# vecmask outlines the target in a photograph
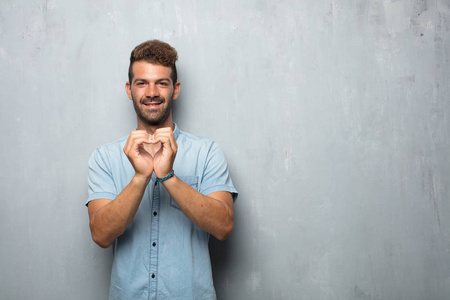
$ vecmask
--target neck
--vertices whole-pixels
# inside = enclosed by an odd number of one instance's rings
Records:
[[[138,117],[137,118],[137,129],[140,130],[146,130],[148,133],[153,135],[156,130],[160,128],[164,128],[169,127],[173,130],[175,129],[175,125],[174,127],[172,116],[170,115],[164,122],[156,125],[151,125],[144,122]]]

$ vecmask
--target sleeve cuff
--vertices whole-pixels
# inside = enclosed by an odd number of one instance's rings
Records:
[[[230,192],[232,195],[233,199],[233,203],[236,201],[238,194],[237,190],[234,187],[226,185],[215,185],[202,190],[199,192],[201,193],[205,195],[206,195],[210,194],[214,192],[223,191]]]
[[[101,192],[103,193],[95,193],[89,196],[85,204],[87,206],[90,201],[98,199],[107,199],[114,200],[117,196],[116,194],[105,192]]]

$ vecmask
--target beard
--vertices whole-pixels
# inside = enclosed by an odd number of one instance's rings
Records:
[[[173,98],[173,94],[167,99],[160,97],[147,98],[143,98],[139,100],[135,98],[132,93],[133,106],[137,115],[142,121],[148,125],[157,126],[165,122],[169,116],[171,111]],[[161,109],[163,110],[156,110],[149,111],[144,108],[144,105],[152,102],[161,103],[161,106],[167,101],[166,107],[161,107]]]

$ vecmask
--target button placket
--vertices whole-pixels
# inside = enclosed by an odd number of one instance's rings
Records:
[[[151,234],[149,242],[150,242],[150,267],[149,274],[150,272],[149,281],[149,293],[150,299],[156,299],[157,291],[157,281],[158,259],[158,251],[159,227],[159,221],[160,199],[160,187],[156,181],[153,186],[152,208],[153,214],[152,212],[153,217],[151,219]]]

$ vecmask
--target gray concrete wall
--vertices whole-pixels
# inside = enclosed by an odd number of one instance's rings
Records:
[[[136,44],[155,37],[173,44],[179,52],[179,71],[183,89],[175,107],[175,118],[181,129],[216,140],[224,149],[240,196],[236,205],[235,231],[225,243],[211,242],[216,287],[219,299],[450,299],[450,157],[450,4],[449,0],[221,1],[129,1],[1,0],[0,5],[0,129],[1,133],[0,172],[0,299],[106,299],[112,251],[100,249],[90,239],[85,201],[87,194],[87,161],[94,148],[129,133],[135,126],[134,110],[124,91],[129,53]]]

